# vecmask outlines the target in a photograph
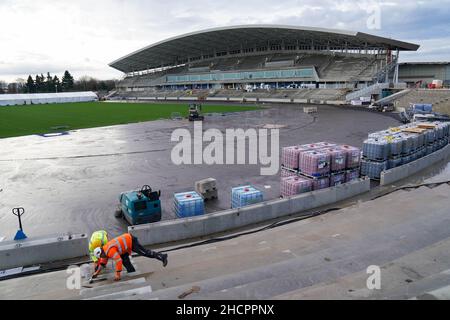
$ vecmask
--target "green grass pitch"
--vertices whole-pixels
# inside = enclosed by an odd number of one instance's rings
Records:
[[[0,107],[0,138],[14,137],[27,135],[52,133],[62,129],[67,130],[72,130],[117,125],[157,120],[162,119],[170,119],[173,112],[177,112],[186,117],[188,114],[188,103],[184,104],[130,103],[116,103],[91,102],[87,103],[73,103],[40,105],[7,107]],[[253,106],[209,105],[203,105],[203,113],[221,113],[251,111],[259,109],[259,107]]]

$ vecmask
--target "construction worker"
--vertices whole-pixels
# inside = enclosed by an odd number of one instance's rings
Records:
[[[136,271],[130,260],[130,255],[134,252],[145,257],[156,259],[162,262],[164,267],[166,267],[168,262],[168,255],[145,249],[138,241],[138,239],[127,233],[110,241],[102,247],[99,247],[94,250],[94,254],[99,261],[99,266],[93,276],[93,280],[101,273],[102,269],[106,267],[109,259],[113,259],[115,263],[115,281],[120,281],[121,277],[122,268],[124,265],[128,273],[132,273]]]
[[[89,244],[89,250],[90,256],[92,260],[95,264],[95,270],[97,270],[98,266],[98,260],[99,260],[94,254],[94,250],[99,247],[102,247],[108,243],[108,236],[107,232],[102,230],[103,231],[97,231],[92,234]]]

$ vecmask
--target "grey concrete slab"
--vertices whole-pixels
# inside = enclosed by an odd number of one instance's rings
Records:
[[[140,295],[149,294],[153,291],[152,290],[151,286],[146,286],[142,287],[126,290],[108,294],[103,295],[95,297],[83,299],[86,300],[104,300],[108,301],[115,300],[124,300],[127,298],[132,298]]]
[[[14,236],[17,226],[16,218],[10,213],[12,208],[22,206],[27,210],[23,220],[25,230],[29,236],[38,236],[56,233],[88,233],[100,229],[105,229],[114,235],[127,231],[127,225],[122,221],[115,219],[113,215],[120,193],[149,183],[153,188],[162,190],[163,214],[164,219],[173,219],[172,204],[173,193],[193,190],[195,180],[211,177],[217,178],[220,191],[220,201],[208,206],[209,212],[230,207],[230,187],[246,184],[253,184],[265,192],[266,199],[276,199],[279,195],[279,176],[266,177],[260,176],[260,166],[174,166],[169,159],[173,145],[170,141],[171,132],[178,127],[192,129],[192,124],[185,121],[165,120],[136,124],[74,131],[67,136],[48,138],[33,136],[0,140],[0,236],[10,239]],[[215,128],[222,130],[229,128],[261,128],[267,124],[283,125],[281,131],[281,145],[286,146],[328,140],[360,146],[368,133],[398,124],[394,119],[381,115],[320,105],[317,120],[303,113],[303,106],[286,106],[270,107],[261,111],[231,114],[224,116],[208,116],[204,129]]]
[[[97,287],[95,288],[89,288],[80,290],[80,295],[83,299],[87,298],[96,297],[98,296],[116,292],[128,290],[142,287],[146,285],[146,281],[145,278],[139,278],[131,280],[124,281]]]

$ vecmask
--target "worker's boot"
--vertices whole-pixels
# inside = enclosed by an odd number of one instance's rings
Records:
[[[163,266],[166,267],[168,263],[168,256],[167,254],[157,253],[156,258],[163,263]]]

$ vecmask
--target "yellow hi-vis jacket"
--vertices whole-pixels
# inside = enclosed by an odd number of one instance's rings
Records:
[[[97,231],[92,234],[89,244],[89,250],[90,256],[93,262],[97,262],[98,260],[94,255],[94,251],[96,248],[105,246],[108,242],[108,236],[106,231]]]

